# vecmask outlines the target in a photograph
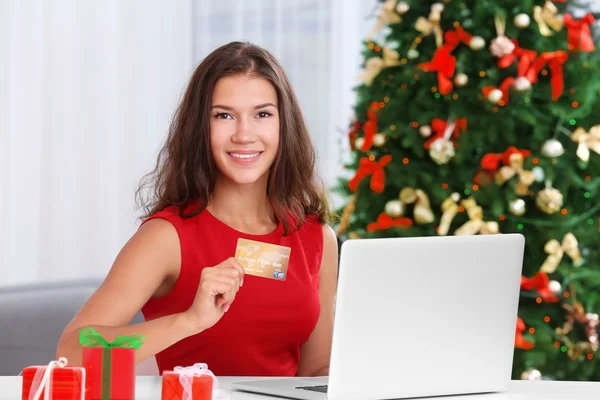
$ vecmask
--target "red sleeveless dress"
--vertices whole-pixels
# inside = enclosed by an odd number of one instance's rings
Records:
[[[211,328],[201,333],[182,340],[156,355],[159,372],[172,369],[177,366],[189,366],[195,363],[207,363],[210,370],[217,376],[294,376],[298,368],[300,346],[307,340],[314,329],[320,314],[319,271],[323,248],[323,237],[321,224],[315,218],[307,218],[301,229],[283,237],[281,223],[272,233],[263,235],[249,235],[236,230],[219,220],[207,210],[192,218],[181,218],[173,206],[151,216],[146,221],[156,218],[165,219],[174,226],[178,234],[181,247],[181,270],[178,280],[170,293],[159,298],[151,298],[142,309],[145,319],[150,320],[185,311],[191,306],[196,294],[202,269],[217,265],[229,257],[234,257],[238,237],[291,247],[287,279],[280,281],[247,275],[228,312]]]

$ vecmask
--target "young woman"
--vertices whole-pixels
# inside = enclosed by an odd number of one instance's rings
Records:
[[[338,248],[335,234],[327,224],[329,216],[324,192],[317,179],[314,150],[296,98],[282,67],[267,51],[247,43],[233,42],[215,50],[197,67],[174,118],[166,143],[160,154],[156,168],[146,181],[155,189],[145,206],[147,212],[143,224],[118,255],[106,279],[66,328],[58,344],[57,356],[66,356],[73,365],[81,364],[82,350],[78,343],[79,331],[85,327],[95,327],[108,341],[119,335],[141,334],[146,338],[136,357],[138,362],[155,355],[160,372],[202,361],[218,376],[312,376],[328,374],[337,273]],[[272,279],[248,274],[234,257],[239,237],[290,248],[289,265],[284,279]],[[147,322],[127,325],[141,309]]]

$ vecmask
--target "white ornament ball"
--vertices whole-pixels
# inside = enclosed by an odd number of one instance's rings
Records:
[[[456,75],[454,80],[456,85],[460,87],[463,87],[467,85],[468,81],[468,77],[467,75],[463,73],[460,73]]]
[[[407,3],[403,1],[402,1],[398,3],[396,7],[396,10],[398,14],[403,15],[407,13],[410,9],[410,5]]]
[[[512,53],[515,48],[515,44],[506,36],[498,36],[491,42],[490,47],[490,52],[495,56],[499,58],[503,57]]]
[[[455,150],[454,145],[451,141],[441,138],[434,141],[430,146],[429,153],[432,159],[439,165],[447,164],[455,155]]]
[[[495,104],[499,103],[503,96],[503,94],[501,90],[497,89],[493,89],[488,95],[487,98],[491,103]]]
[[[419,132],[421,136],[425,138],[430,137],[432,133],[432,129],[430,126],[426,125],[422,125],[419,129]]]
[[[561,293],[562,287],[560,283],[557,281],[553,280],[549,282],[548,287],[551,292],[556,295]]]
[[[402,215],[404,211],[404,207],[402,202],[399,200],[391,200],[386,203],[385,208],[385,212],[391,217],[398,217]]]
[[[532,169],[535,179],[536,182],[543,182],[545,178],[545,175],[543,167],[537,166]]]
[[[443,12],[444,8],[444,5],[441,3],[434,3],[431,7],[431,11],[436,12],[434,13],[439,13]]]
[[[362,137],[360,137],[355,140],[355,147],[359,150],[361,150],[364,143],[364,138]]]
[[[410,59],[415,59],[419,57],[419,51],[415,49],[409,49],[407,52],[407,57]]]
[[[553,158],[561,156],[565,151],[563,146],[561,142],[555,139],[548,139],[544,144],[541,150],[542,154],[546,157]]]
[[[509,204],[510,211],[513,215],[520,216],[524,215],[526,211],[526,204],[524,200],[522,199],[513,199]]]
[[[380,147],[384,145],[386,140],[386,138],[385,134],[381,133],[377,133],[374,137],[373,140],[373,144],[378,147]]]
[[[524,13],[520,14],[516,15],[514,19],[514,25],[518,28],[522,29],[527,28],[530,24],[530,16]]]
[[[472,50],[476,50],[476,51],[480,50],[484,48],[486,44],[485,40],[482,37],[478,36],[473,36],[469,45]]]
[[[541,380],[542,378],[541,372],[535,369],[531,370],[524,371],[521,375],[521,379],[524,380]]]
[[[525,77],[518,77],[515,81],[514,86],[517,91],[526,91],[530,89],[531,89],[531,82]]]

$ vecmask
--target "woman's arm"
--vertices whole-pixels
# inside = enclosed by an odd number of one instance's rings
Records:
[[[191,335],[196,333],[197,326],[185,313],[172,315],[151,321],[129,326],[127,325],[148,300],[156,293],[168,291],[177,278],[181,267],[180,245],[176,230],[168,221],[156,219],[144,224],[122,249],[104,282],[85,304],[65,329],[58,343],[57,357],[67,357],[70,365],[82,365],[82,348],[79,344],[79,331],[86,327],[93,327],[107,340],[112,341],[116,336],[140,334],[145,336],[143,345],[136,353],[136,361],[143,361],[175,343]]]
[[[321,310],[318,322],[308,341],[301,346],[300,353],[300,361],[297,376],[325,376],[329,374],[329,366],[333,328],[334,310],[335,296],[337,284],[338,262],[338,251],[337,238],[332,228],[327,225],[323,225],[323,255],[319,274],[320,284],[320,291]]]

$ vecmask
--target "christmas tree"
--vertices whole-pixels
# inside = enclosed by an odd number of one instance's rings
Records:
[[[364,69],[356,89],[357,99],[348,135],[352,151],[347,164],[348,178],[340,179],[339,190],[345,197],[338,229],[340,242],[348,238],[523,233],[526,243],[518,321],[516,328],[513,379],[600,380],[598,341],[600,301],[600,54],[594,43],[594,14],[573,14],[573,4],[556,0],[447,0],[440,3],[420,0],[389,0],[376,3],[376,24],[364,43]]]

